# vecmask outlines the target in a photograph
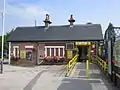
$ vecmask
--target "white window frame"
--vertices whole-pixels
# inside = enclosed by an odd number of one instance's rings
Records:
[[[50,50],[50,55],[51,57],[51,48],[54,48],[54,56],[56,56],[56,48],[58,48],[58,54],[60,57],[60,48],[63,48],[63,56],[64,58],[65,50],[64,52],[65,48],[64,50],[65,46],[45,46],[45,58],[47,55],[47,48],[49,48]]]
[[[16,54],[15,50],[16,48],[19,49],[19,46],[13,46],[13,57],[14,55],[16,58],[15,52]],[[19,55],[19,50],[18,53]]]

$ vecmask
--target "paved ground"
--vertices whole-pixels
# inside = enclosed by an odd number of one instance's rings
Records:
[[[78,86],[78,87],[82,87],[79,89],[73,89],[76,90],[84,90],[82,89],[87,90],[119,90],[116,88],[111,84],[109,83],[111,82],[107,82],[109,81],[105,79],[107,79],[95,64],[89,64],[89,79],[86,79],[86,76],[85,63],[79,64],[81,63],[77,63],[74,68],[70,75],[70,76],[72,79],[76,78],[74,79],[76,80],[72,80],[75,85],[75,83],[79,83]],[[72,90],[71,88],[70,90]]]
[[[89,75],[90,73],[90,78],[87,80],[85,77],[85,64],[76,64],[70,76],[71,77],[64,77],[65,73],[64,72],[64,68],[66,68],[62,65],[56,66],[57,65],[49,66],[45,66],[27,67],[19,67],[7,65],[4,66],[4,74],[0,74],[0,90],[116,90],[114,87],[110,86],[110,84],[103,78],[101,73],[97,67],[95,65],[91,64],[90,66],[90,70]]]
[[[61,78],[58,78],[63,74],[64,68],[63,64],[62,66],[45,66],[29,67],[18,67],[14,66],[4,65],[4,73],[2,74],[0,74],[0,90],[57,90],[57,88],[60,84]]]

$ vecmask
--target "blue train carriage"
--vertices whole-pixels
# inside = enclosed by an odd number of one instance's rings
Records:
[[[114,59],[116,59],[112,61],[115,61],[115,65],[119,67],[120,67],[120,36],[119,39],[116,40],[114,44]]]
[[[113,54],[114,58],[113,62],[114,60],[114,68],[115,74],[116,78],[115,76],[116,81],[115,79],[116,82],[115,82],[119,88],[120,86],[120,35],[118,38],[117,36],[114,44],[114,53]]]

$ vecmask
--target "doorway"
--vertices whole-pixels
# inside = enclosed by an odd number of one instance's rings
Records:
[[[82,62],[87,60],[88,58],[88,50],[89,46],[78,46],[78,53],[79,55],[78,62]]]

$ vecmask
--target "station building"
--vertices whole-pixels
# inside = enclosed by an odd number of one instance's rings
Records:
[[[40,64],[44,59],[46,57],[51,56],[49,57],[58,56],[64,58],[66,59],[64,60],[69,60],[74,57],[74,51],[77,50],[79,55],[79,57],[78,61],[82,62],[80,61],[84,60],[89,59],[91,54],[95,54],[101,56],[102,54],[102,50],[101,52],[102,46],[103,37],[102,33],[102,29],[100,24],[94,24],[90,23],[84,24],[74,24],[75,20],[73,17],[73,15],[71,15],[69,20],[68,20],[70,24],[66,25],[53,26],[49,24],[53,23],[50,21],[50,17],[47,13],[44,21],[45,25],[43,26],[37,26],[21,27],[17,27],[11,34],[8,41],[9,43],[9,60],[11,61],[14,57],[16,60],[27,61],[34,64]]]

